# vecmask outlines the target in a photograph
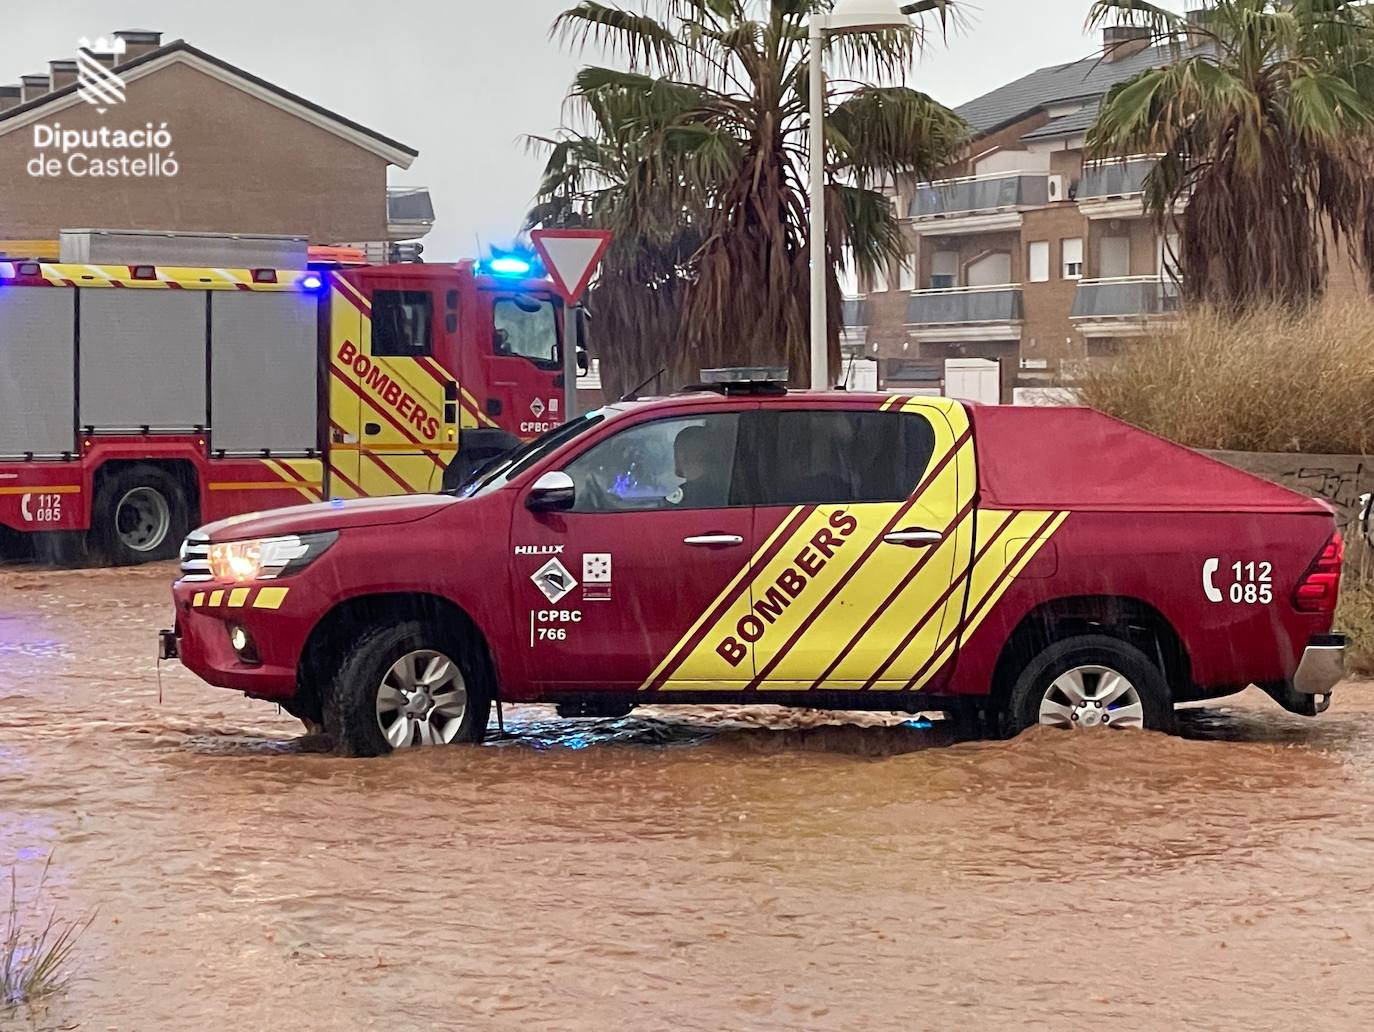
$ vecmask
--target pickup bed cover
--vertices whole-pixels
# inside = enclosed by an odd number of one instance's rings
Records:
[[[1083,511],[1282,513],[1330,514],[1323,503],[1257,477],[1086,407],[969,406],[979,471],[981,505],[994,507],[1064,509]]]

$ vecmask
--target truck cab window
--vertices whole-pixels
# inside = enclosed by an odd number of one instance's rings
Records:
[[[553,368],[559,367],[560,359],[558,344],[558,309],[551,300],[529,297],[497,298],[494,305],[494,324],[493,349],[496,355],[524,358],[538,365]]]
[[[749,423],[754,468],[748,479],[755,504],[765,506],[810,504],[895,502],[905,500],[917,486],[932,458],[935,440],[934,429],[926,417],[917,413],[829,410],[765,411],[754,414]]]
[[[372,299],[372,355],[380,357],[422,357],[432,355],[433,300],[428,291],[395,290],[375,290]]]
[[[733,412],[694,418],[667,419],[637,425],[597,443],[565,467],[576,488],[574,512],[606,512],[714,509],[731,506],[739,416]]]

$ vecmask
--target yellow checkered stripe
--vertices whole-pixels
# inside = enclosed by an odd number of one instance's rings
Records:
[[[275,270],[277,283],[255,283],[252,270],[242,269],[201,268],[155,266],[155,279],[134,279],[128,266],[115,266],[63,263],[43,263],[40,267],[43,278],[55,286],[67,286],[148,289],[245,290],[264,292],[294,291],[298,289],[296,282],[303,270]]]
[[[289,588],[277,586],[267,586],[258,588],[244,587],[198,592],[193,596],[192,607],[198,609],[238,609],[279,610],[284,604],[289,593]]]

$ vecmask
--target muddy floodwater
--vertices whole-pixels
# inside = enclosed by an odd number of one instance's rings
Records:
[[[508,738],[485,745],[350,762],[325,754],[276,708],[204,686],[173,663],[156,676],[154,631],[168,622],[170,566],[132,571],[63,572],[0,567],[0,873],[16,865],[20,897],[29,896],[51,855],[45,903],[67,918],[95,915],[73,958],[73,985],[42,1011],[0,1012],[0,1027],[117,1030],[462,1029],[1370,1029],[1374,1013],[1374,684],[1345,686],[1325,718],[1305,722],[1250,694],[1186,716],[1183,736],[1033,732],[1011,742],[961,742],[912,722],[745,709],[639,711],[628,719],[561,721],[542,708],[508,710]]]

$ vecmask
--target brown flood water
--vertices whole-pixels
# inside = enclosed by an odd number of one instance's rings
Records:
[[[373,1029],[1174,1029],[1370,1029],[1374,1019],[1374,684],[1346,686],[1327,716],[1306,722],[1248,695],[1187,717],[1184,737],[1031,733],[1013,742],[954,743],[936,731],[837,716],[737,709],[647,711],[619,721],[559,721],[541,708],[510,712],[505,742],[359,762],[319,754],[276,709],[205,686],[175,665],[165,667],[159,704],[152,633],[167,621],[170,566],[131,572],[0,569],[0,873],[16,863],[22,897],[53,855],[46,900],[67,918],[97,912],[74,957],[75,983],[41,1012],[0,1013],[0,1027],[152,1030]]]

